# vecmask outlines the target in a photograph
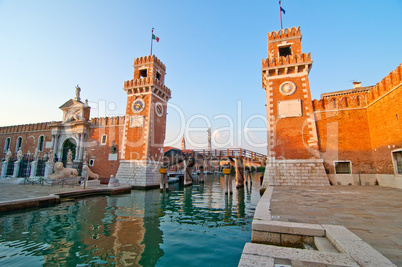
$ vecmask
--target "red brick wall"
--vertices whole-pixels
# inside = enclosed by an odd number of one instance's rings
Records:
[[[395,89],[369,105],[367,109],[371,133],[370,133],[376,169],[381,173],[393,174],[394,170],[391,157],[392,150],[402,148],[402,86],[400,85]]]
[[[92,126],[88,138],[88,144],[85,149],[90,159],[94,159],[94,165],[89,167],[93,172],[99,174],[99,177],[104,178],[108,178],[112,175],[116,175],[117,169],[119,168],[120,154],[122,147],[123,133],[124,125],[109,125],[105,124],[107,125]],[[115,141],[116,148],[117,161],[109,160],[110,149],[112,148],[113,141]],[[101,139],[103,134],[107,134],[106,145],[101,144]]]
[[[340,110],[316,112],[316,120],[320,153],[321,158],[325,160],[324,166],[330,173],[334,173],[334,161],[341,160],[350,160],[352,163],[352,173],[375,173],[376,171],[374,164],[369,127],[366,108],[358,109]]]
[[[25,155],[29,150],[33,155],[35,152],[35,150],[38,146],[38,140],[41,135],[44,135],[44,140],[42,156],[45,152],[49,152],[51,148],[46,149],[46,142],[51,142],[52,138],[50,129],[47,125],[47,123],[38,123],[36,124],[32,124],[12,126],[0,127],[0,146],[1,156],[3,159],[7,151],[4,151],[5,140],[9,137],[11,137],[10,150],[13,154],[13,157],[17,157],[15,151],[18,137],[22,137],[22,141],[21,150]]]
[[[275,118],[277,118],[274,127],[276,135],[275,142],[273,149],[276,158],[297,159],[306,159],[314,157],[309,147],[306,145],[311,136],[308,127],[308,113],[313,111],[311,101],[310,93],[308,89],[308,93],[304,93],[302,89],[304,84],[308,79],[307,75],[304,75],[305,80],[301,81],[303,77],[285,77],[281,79],[271,79],[273,91],[273,106],[271,109]],[[302,101],[302,116],[300,117],[278,118],[278,101],[292,100],[299,99]],[[282,95],[279,91],[280,85],[286,81],[292,81],[296,86],[296,92],[290,96]],[[267,94],[267,103],[269,103],[270,96]],[[304,88],[308,88],[308,83]]]

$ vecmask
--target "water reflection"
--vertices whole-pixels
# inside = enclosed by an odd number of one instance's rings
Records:
[[[65,266],[86,266],[103,265],[132,266],[177,265],[237,265],[244,243],[250,241],[252,216],[259,197],[258,188],[247,187],[234,190],[234,195],[224,195],[224,182],[220,176],[208,175],[204,183],[187,187],[171,186],[168,191],[152,190],[144,191],[136,190],[128,195],[86,198],[72,202],[66,202],[54,207],[10,214],[0,217],[0,265]]]

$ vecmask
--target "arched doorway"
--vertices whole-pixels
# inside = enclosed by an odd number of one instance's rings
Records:
[[[64,142],[63,146],[62,161],[64,166],[66,167],[67,158],[67,154],[70,149],[71,149],[72,153],[72,160],[76,159],[75,158],[76,150],[76,143],[74,139],[70,138]]]

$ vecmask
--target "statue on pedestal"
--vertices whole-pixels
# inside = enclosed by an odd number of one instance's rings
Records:
[[[67,155],[67,163],[72,163],[72,153],[71,149],[69,149]]]
[[[48,162],[52,162],[53,163],[54,162],[53,157],[54,159],[53,150],[52,149],[49,151]]]
[[[23,155],[21,148],[20,147],[17,153],[17,160],[20,161],[22,160],[24,156]]]
[[[10,149],[8,149],[6,154],[5,159],[6,162],[10,161],[10,160],[12,156],[12,151],[11,153]]]
[[[75,87],[76,89],[75,93],[76,95],[75,100],[80,101],[80,93],[81,89],[77,83],[77,86]]]
[[[37,161],[38,161],[39,155],[40,152],[38,148],[35,148],[34,160]]]
[[[89,156],[87,152],[85,150],[84,152],[83,159],[83,163],[87,163],[88,165],[89,160]]]

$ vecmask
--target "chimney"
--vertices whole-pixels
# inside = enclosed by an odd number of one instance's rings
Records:
[[[357,81],[353,82],[354,89],[359,88],[361,88],[361,82],[355,82]]]

